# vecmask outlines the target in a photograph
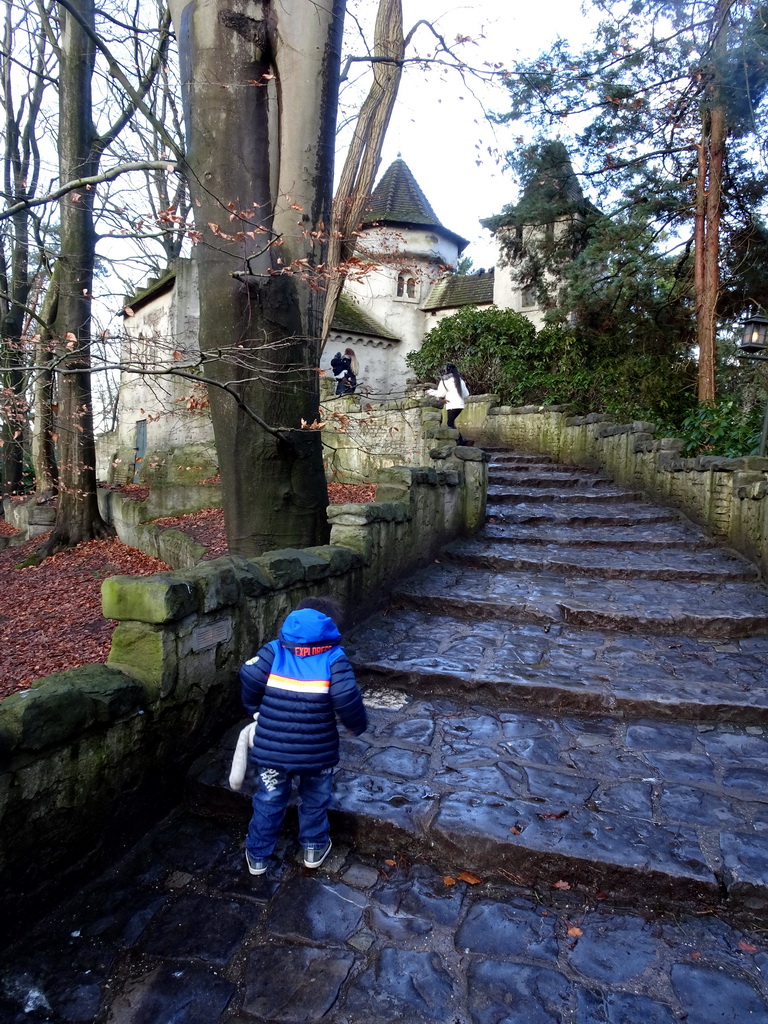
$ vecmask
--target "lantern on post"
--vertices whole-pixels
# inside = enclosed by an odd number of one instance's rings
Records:
[[[747,360],[768,361],[768,317],[756,312],[743,321],[742,334],[739,344],[739,358]],[[765,455],[768,442],[768,404],[767,402],[764,417],[759,452],[760,457]]]
[[[739,344],[740,355],[752,359],[768,359],[768,318],[760,313],[755,313],[744,321],[742,329],[742,335]]]

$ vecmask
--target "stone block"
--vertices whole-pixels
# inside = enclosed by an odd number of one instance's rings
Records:
[[[328,518],[333,528],[335,524],[361,526],[376,522],[404,522],[408,517],[408,507],[402,502],[375,502],[360,505],[350,504],[329,506]]]
[[[13,701],[10,696],[0,702],[0,764],[8,761],[18,746],[21,736],[21,727],[23,702],[18,699],[20,695],[15,693]]]
[[[310,553],[314,554],[326,561],[328,565],[328,574],[333,575],[340,575],[359,567],[361,563],[360,557],[346,547],[331,544],[305,549]]]
[[[377,499],[384,502],[393,502],[407,501],[410,487],[401,485],[381,483],[377,485],[376,493]]]
[[[5,714],[17,718],[17,746],[19,750],[37,751],[56,746],[85,729],[89,723],[90,706],[87,697],[75,687],[60,678],[40,688],[25,690],[7,697],[3,703],[8,706]]]
[[[287,548],[269,552],[250,561],[264,570],[274,582],[276,588],[290,587],[302,582],[320,579],[329,574],[328,562],[324,558],[312,553],[307,549],[293,549]],[[353,505],[344,507],[358,508],[365,507]]]
[[[473,447],[459,446],[454,449],[454,457],[467,462],[480,462],[489,460],[487,454],[483,449]]]
[[[680,458],[677,451],[673,450],[667,451],[663,450],[658,452],[658,467],[661,472],[678,472],[683,469],[683,462],[687,461]]]
[[[406,466],[394,466],[386,469],[379,474],[379,481],[394,485],[400,485],[406,488],[410,488],[413,480],[413,472],[411,468]],[[377,484],[377,494],[379,488]]]
[[[164,623],[181,619],[197,610],[199,595],[189,580],[180,580],[167,573],[148,577],[116,576],[106,579],[102,585],[102,608],[104,616],[109,619],[128,620],[150,623]]]
[[[243,596],[249,598],[257,598],[268,592],[274,590],[275,585],[272,578],[264,568],[253,561],[240,556],[229,556],[232,566],[237,578]]]
[[[678,438],[665,437],[658,440],[659,449],[663,451],[669,451],[680,452],[684,447],[684,441]]]
[[[735,470],[743,468],[743,461],[739,458],[728,458],[716,456],[698,456],[695,461],[696,469],[701,471],[724,472],[732,472]]]
[[[242,594],[238,574],[229,557],[225,556],[218,559],[202,563],[187,571],[174,573],[170,578],[189,585],[199,595],[200,601],[198,610],[207,613],[239,603]]]
[[[452,456],[456,448],[456,444],[450,444],[431,449],[429,453],[430,458],[437,460],[443,460]]]
[[[460,485],[461,480],[459,472],[457,470],[449,469],[438,471],[438,485],[440,486],[455,487]]]
[[[365,565],[369,565],[372,559],[373,549],[373,538],[372,531],[366,528],[364,524],[351,524],[336,520],[332,526],[331,539],[332,546],[348,549],[359,557]]]
[[[70,686],[76,688],[78,692],[87,698],[91,705],[91,718],[99,724],[108,724],[145,707],[146,699],[144,690],[140,683],[124,673],[105,664],[100,663],[81,666],[36,680],[32,685],[34,689],[44,688],[53,685],[61,687]]]
[[[150,698],[157,696],[164,697],[171,693],[178,677],[175,635],[169,631],[136,621],[126,621],[119,623],[113,635],[108,664],[141,681],[147,689]]]

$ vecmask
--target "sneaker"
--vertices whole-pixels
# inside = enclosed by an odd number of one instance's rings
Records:
[[[259,858],[253,857],[246,849],[245,857],[250,874],[256,876],[262,875],[267,871],[268,865],[268,858]]]
[[[304,857],[304,866],[312,869],[320,867],[331,850],[332,844],[330,838],[324,848],[311,846],[305,847],[303,851]]]

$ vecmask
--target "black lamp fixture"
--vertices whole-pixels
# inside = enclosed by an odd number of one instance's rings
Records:
[[[742,327],[742,334],[739,344],[739,359],[754,360],[768,361],[768,317],[756,311],[752,315],[746,318]],[[768,402],[765,409],[760,443],[758,452],[761,457],[765,456],[768,445]]]
[[[742,335],[739,344],[740,355],[753,359],[768,359],[768,318],[761,313],[755,312],[744,321],[742,328]]]

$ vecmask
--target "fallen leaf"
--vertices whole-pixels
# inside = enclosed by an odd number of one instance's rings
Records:
[[[384,863],[389,866],[396,866],[396,861],[391,859],[385,859]]]
[[[560,890],[570,890],[571,886],[568,882],[561,880],[554,883],[553,888]]]
[[[445,876],[443,879],[444,884],[447,886],[452,886],[456,884],[456,879],[450,876]]]
[[[702,955],[700,952],[696,951],[691,953],[690,958],[691,960],[698,961],[702,959]]]
[[[577,938],[583,935],[583,931],[576,926],[570,926],[567,931],[568,936],[572,937]]]
[[[521,834],[521,829],[515,826],[509,828],[510,833],[517,835]]]
[[[752,954],[758,952],[758,948],[751,944],[744,941],[738,941],[738,947],[744,952]]]
[[[481,883],[482,879],[471,873],[467,872],[463,872],[458,875],[458,879],[467,883],[471,885],[476,885]]]
[[[564,810],[560,812],[543,812],[536,815],[542,820],[558,820],[562,819],[568,815],[569,811],[568,810]]]

